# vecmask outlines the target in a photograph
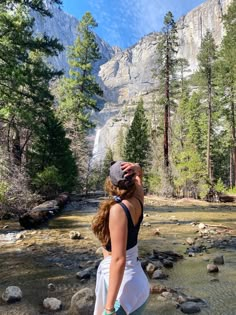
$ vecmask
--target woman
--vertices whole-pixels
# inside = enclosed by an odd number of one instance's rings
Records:
[[[94,315],[109,315],[113,314],[120,315],[130,314],[135,315],[142,314],[146,302],[148,298],[150,289],[147,278],[138,259],[138,252],[137,241],[139,229],[143,218],[143,207],[144,195],[142,185],[142,169],[138,164],[126,162],[118,161],[112,164],[110,168],[110,173],[105,183],[105,189],[111,198],[101,203],[98,212],[93,221],[92,228],[95,234],[102,243],[104,259],[100,264],[97,272],[96,291],[96,301]]]

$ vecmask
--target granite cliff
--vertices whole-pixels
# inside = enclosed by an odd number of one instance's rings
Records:
[[[142,96],[145,106],[147,112],[151,114],[152,109],[153,99],[158,82],[153,79],[152,72],[156,56],[156,49],[158,38],[158,33],[153,33],[144,37],[135,45],[113,56],[107,63],[102,65],[98,74],[101,85],[104,91],[104,97],[110,103],[106,103],[103,110],[98,115],[98,122],[96,135],[94,149],[94,159],[98,161],[103,159],[107,148],[115,149],[119,133],[131,122],[134,109],[132,103],[138,100]],[[179,46],[178,57],[187,59],[189,63],[189,67],[190,73],[197,69],[197,56],[203,38],[207,30],[211,31],[217,45],[220,45],[224,32],[222,17],[226,12],[228,6],[233,0],[208,0],[182,17],[177,23],[179,42]],[[99,117],[102,117],[108,111],[112,114],[105,124]],[[129,115],[123,115],[124,108],[128,109]],[[109,109],[113,103],[113,112]],[[119,109],[118,114],[114,108]]]
[[[101,66],[99,73],[100,83],[105,93],[105,98],[111,102],[120,104],[137,96],[151,91],[155,86],[156,82],[152,77],[152,70],[156,56],[156,48],[158,37],[158,33],[153,33],[144,37],[134,46],[116,55],[105,64]],[[226,11],[229,4],[232,0],[209,0],[191,11],[180,19],[177,23],[179,42],[179,48],[178,57],[187,59],[189,63],[189,68],[192,72],[197,69],[197,55],[203,38],[207,30],[211,31],[217,45],[221,42],[224,32],[222,20],[222,16]]]
[[[77,36],[77,26],[79,21],[74,17],[64,12],[63,10],[56,6],[51,4],[50,0],[45,0],[45,5],[54,16],[52,18],[48,17],[43,17],[35,12],[31,12],[31,14],[35,19],[35,24],[34,29],[36,34],[41,34],[45,33],[51,37],[58,38],[63,45],[65,50],[56,57],[51,58],[49,61],[58,69],[63,69],[67,73],[69,68],[67,61],[67,48],[73,44]],[[102,39],[96,34],[95,34],[101,55],[101,60],[97,61],[94,67],[95,74],[99,72],[100,66],[105,63],[120,50],[118,47],[112,47]]]

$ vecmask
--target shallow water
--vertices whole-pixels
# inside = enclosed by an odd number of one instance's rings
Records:
[[[208,315],[236,315],[236,256],[235,252],[223,252],[225,263],[226,264],[219,266],[220,273],[214,274],[215,275],[207,273],[206,267],[209,262],[203,260],[203,256],[195,257],[188,257],[182,261],[176,263],[173,269],[168,271],[169,276],[168,280],[162,281],[159,280],[158,283],[162,282],[166,286],[175,289],[188,295],[200,298],[206,302],[207,307],[201,309],[201,314]],[[147,314],[150,315],[158,314],[165,315],[174,315],[181,314],[180,310],[176,309],[175,305],[168,302],[157,301],[156,296],[152,294],[147,309]],[[156,283],[153,280],[152,283]]]
[[[7,305],[0,300],[0,315],[46,315],[52,314],[42,309],[42,300],[48,296],[60,298],[64,308],[57,314],[66,315],[72,295],[80,289],[87,286],[93,288],[95,284],[95,277],[86,282],[81,282],[74,276],[87,262],[86,260],[94,259],[94,253],[99,246],[98,242],[92,234],[90,226],[92,218],[96,210],[96,204],[89,203],[82,206],[76,210],[66,211],[60,216],[49,222],[49,226],[43,227],[39,230],[25,231],[23,239],[17,239],[16,235],[23,234],[17,222],[0,222],[2,226],[9,224],[9,229],[0,230],[0,296],[8,285],[18,285],[23,290],[23,297],[22,301],[13,305]],[[179,292],[203,299],[208,306],[200,310],[202,315],[236,315],[236,248],[220,249],[213,248],[208,250],[209,253],[197,254],[194,258],[184,254],[184,259],[174,263],[174,268],[164,270],[170,277],[166,280],[152,280],[151,284],[162,284],[169,288],[175,289]],[[141,227],[140,253],[144,257],[153,249],[172,250],[183,255],[187,247],[183,240],[188,236],[195,237],[195,230],[188,224],[193,221],[212,222],[227,225],[234,225],[236,220],[235,205],[228,209],[219,205],[210,210],[201,206],[192,208],[173,207],[158,205],[153,205],[145,208],[150,217],[143,219],[152,223],[150,228]],[[160,301],[158,295],[153,294],[150,298],[145,315],[171,315],[184,314],[176,306],[172,300]],[[224,256],[225,264],[219,267],[220,272],[214,275],[207,273],[206,265],[218,254]],[[78,241],[69,240],[69,233],[72,229],[81,232],[83,239]],[[158,227],[161,231],[161,237],[153,236],[153,229]],[[51,282],[55,284],[56,290],[52,292],[48,290],[47,285]],[[170,219],[173,215],[181,224],[174,224]]]

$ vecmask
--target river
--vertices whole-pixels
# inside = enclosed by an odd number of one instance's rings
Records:
[[[174,267],[165,271],[169,276],[167,280],[150,280],[150,285],[163,285],[167,287],[201,299],[206,302],[206,307],[201,307],[201,315],[236,315],[236,204],[211,204],[189,200],[164,200],[153,197],[146,197],[145,215],[144,222],[147,226],[141,226],[139,249],[141,259],[148,259],[154,250],[171,250],[183,255],[183,259],[174,263]],[[15,285],[21,287],[23,294],[23,299],[19,302],[7,305],[0,298],[0,315],[47,315],[52,313],[46,311],[42,305],[43,299],[47,297],[56,297],[62,301],[63,309],[57,314],[66,315],[69,308],[71,298],[80,288],[89,287],[94,289],[95,281],[95,270],[90,280],[79,280],[75,277],[77,272],[95,264],[100,258],[95,251],[100,247],[90,228],[92,217],[96,211],[99,200],[90,199],[75,203],[64,210],[61,214],[39,229],[23,231],[20,227],[18,221],[0,221],[0,295],[10,285]],[[152,294],[149,301],[145,315],[172,315],[183,314],[176,306],[176,302],[172,298],[168,299],[156,294]],[[188,237],[207,245],[207,250],[190,257],[186,251],[189,246],[186,241]],[[219,266],[219,273],[213,274],[207,272],[207,265],[217,255],[223,255],[225,264]],[[207,226],[211,226],[208,234],[199,238],[198,223],[203,223]],[[71,240],[68,234],[72,231],[79,231],[83,239]],[[56,290],[50,291],[48,287],[48,283],[53,283]]]

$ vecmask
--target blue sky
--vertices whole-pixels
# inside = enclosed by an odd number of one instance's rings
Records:
[[[205,1],[206,0],[63,0],[63,10],[80,19],[86,11],[90,11],[98,24],[98,28],[95,30],[98,35],[112,46],[118,46],[122,48],[126,48],[131,46],[137,42],[143,36],[151,32],[160,30],[162,26],[164,16],[168,11],[172,11],[176,20],[180,17]]]

